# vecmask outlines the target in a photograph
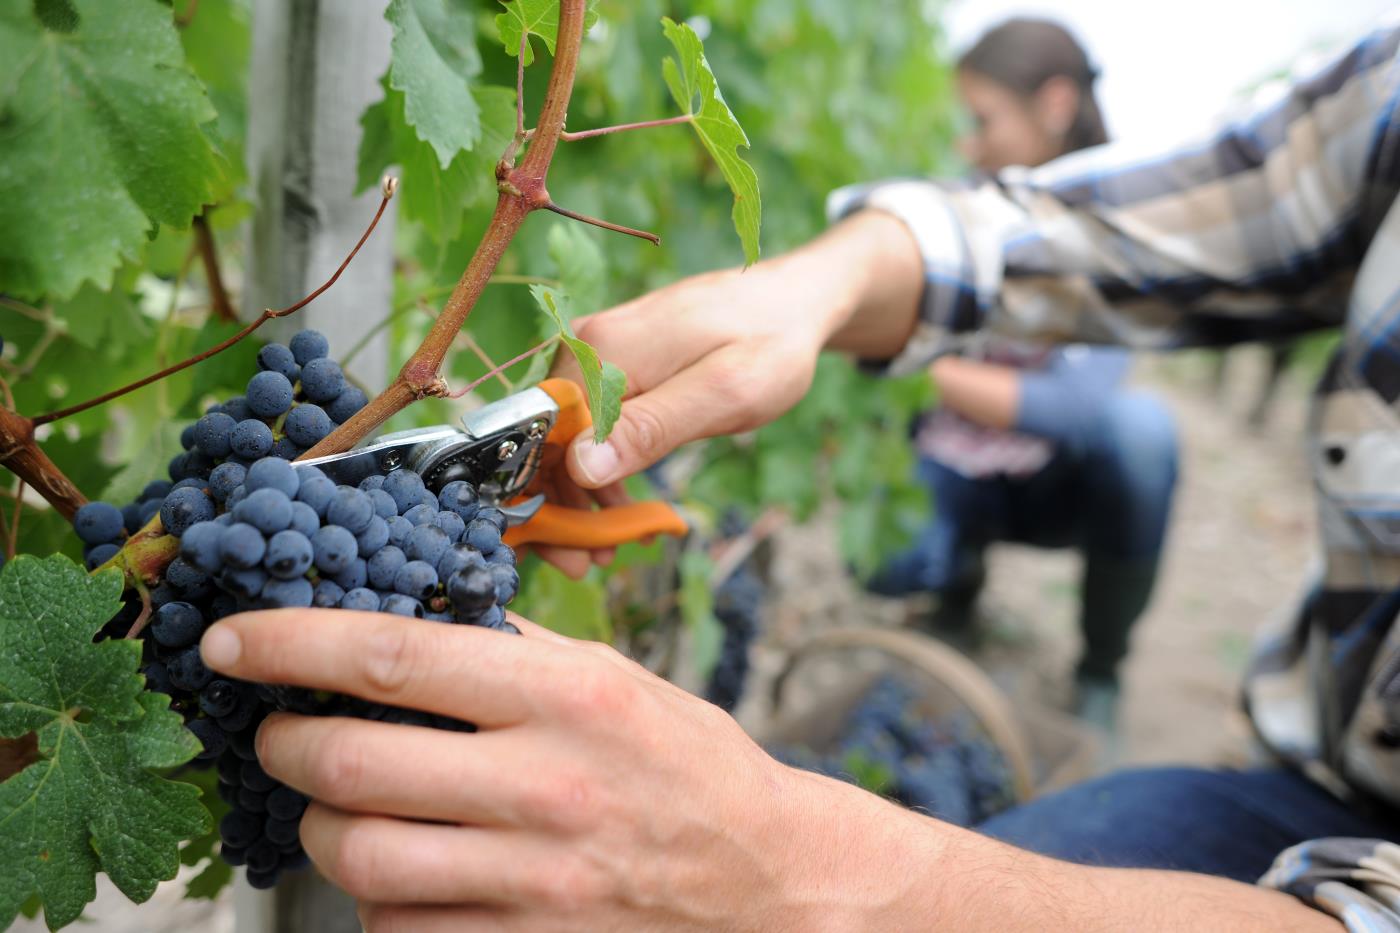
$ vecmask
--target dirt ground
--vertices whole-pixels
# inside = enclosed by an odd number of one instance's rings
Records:
[[[1262,352],[1234,350],[1223,396],[1212,394],[1209,359],[1198,355],[1140,361],[1134,381],[1161,393],[1176,415],[1182,439],[1182,471],[1163,574],[1150,609],[1138,626],[1126,673],[1119,764],[1239,762],[1249,754],[1248,733],[1235,701],[1252,634],[1262,620],[1287,607],[1300,591],[1314,536],[1314,512],[1302,455],[1301,430],[1307,387],[1300,377],[1284,384],[1266,428],[1251,432],[1244,420],[1263,366]],[[986,606],[988,638],[977,659],[1021,706],[1063,707],[1078,642],[1076,620],[1079,562],[1073,555],[1003,545],[991,551]],[[755,685],[761,688],[802,633],[843,625],[899,625],[906,614],[900,602],[868,597],[852,586],[835,549],[829,522],[783,531],[777,539],[772,620],[755,656]],[[213,933],[234,933],[232,891],[215,904],[179,900],[180,885],[163,886],[152,904],[134,908],[103,879],[86,929],[112,933],[160,933],[201,929]],[[741,707],[740,719],[751,722],[765,715],[759,689]],[[19,921],[14,933],[38,933],[44,925]]]
[[[1249,730],[1238,710],[1238,690],[1253,634],[1262,621],[1287,608],[1297,597],[1313,546],[1316,520],[1300,442],[1308,384],[1295,373],[1281,387],[1266,426],[1254,431],[1245,422],[1265,365],[1263,352],[1247,348],[1233,351],[1221,395],[1212,387],[1212,358],[1202,353],[1140,360],[1133,381],[1160,394],[1175,413],[1181,438],[1182,466],[1164,566],[1152,604],[1135,629],[1132,652],[1125,669],[1117,764],[1236,763],[1249,759]],[[989,553],[989,584],[984,599],[984,643],[975,658],[1020,705],[1064,708],[1079,641],[1077,618],[1080,561],[1076,555],[1002,544]],[[759,677],[771,672],[804,632],[845,624],[899,625],[907,614],[903,602],[867,596],[852,586],[835,551],[829,524],[784,530],[777,545],[775,620],[758,652]],[[751,722],[766,714],[760,703],[748,702],[740,713]]]

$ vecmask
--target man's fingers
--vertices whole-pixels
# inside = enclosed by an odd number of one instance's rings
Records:
[[[658,386],[624,402],[618,421],[606,443],[595,444],[590,434],[582,434],[571,443],[566,459],[569,475],[583,488],[596,489],[612,485],[651,465],[681,445],[694,440],[725,433],[747,423],[751,415],[745,394],[751,375],[735,364],[739,354],[721,350]]]
[[[728,337],[722,330],[699,327],[677,328],[658,321],[658,315],[647,309],[660,299],[655,293],[603,313],[576,318],[572,323],[578,336],[593,346],[602,360],[615,363],[627,374],[629,393],[643,392],[653,388],[721,346]],[[560,353],[554,373],[581,381],[581,374],[571,353]],[[674,318],[676,309],[668,307],[663,314],[666,321]]]
[[[567,548],[544,545],[532,545],[542,559],[551,564],[571,579],[581,580],[593,564],[591,551],[574,548]]]
[[[521,722],[548,700],[562,702],[568,664],[550,645],[474,626],[434,624],[383,614],[338,610],[288,609],[239,614],[217,622],[204,635],[201,646],[206,664],[219,671],[251,682],[296,685],[351,694],[367,700],[443,714],[488,727]]]
[[[412,819],[496,826],[522,826],[539,823],[535,810],[550,790],[542,786],[556,772],[519,759],[519,745],[498,731],[471,734],[341,717],[308,717],[276,713],[263,723],[257,734],[258,759],[269,774],[317,800],[349,812],[381,814]],[[500,780],[503,774],[514,775],[510,780]]]
[[[580,870],[571,871],[566,851],[535,836],[518,831],[423,823],[350,813],[315,802],[305,812],[300,829],[302,844],[323,875],[357,899],[380,903],[411,904],[472,904],[559,906],[563,897],[590,894]]]

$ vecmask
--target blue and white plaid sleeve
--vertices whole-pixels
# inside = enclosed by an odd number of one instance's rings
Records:
[[[1166,152],[1138,151],[1120,143],[1078,152],[1033,170],[1012,169],[974,186],[922,180],[897,180],[840,189],[827,199],[832,221],[862,208],[886,211],[907,225],[921,250],[926,280],[919,325],[905,350],[889,364],[893,372],[911,371],[949,349],[950,338],[976,328],[1021,338],[1155,347],[1233,342],[1287,334],[1341,323],[1355,274],[1377,222],[1360,208],[1364,194],[1400,168],[1400,70],[1395,61],[1400,29],[1378,31],[1286,92],[1191,143]]]
[[[1381,840],[1350,838],[1323,838],[1298,844],[1281,853],[1268,873],[1258,881],[1260,885],[1291,894],[1336,918],[1352,933],[1400,933],[1400,845]]]

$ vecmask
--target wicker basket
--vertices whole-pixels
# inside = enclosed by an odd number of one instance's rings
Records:
[[[1070,717],[1045,708],[1020,709],[968,658],[933,638],[907,630],[867,628],[829,630],[810,639],[791,652],[772,686],[770,720],[755,732],[762,743],[800,744],[822,754],[830,749],[851,710],[878,676],[896,674],[916,691],[921,712],[936,719],[959,710],[966,710],[981,731],[1002,751],[1012,776],[1017,801],[1082,780],[1092,774],[1099,746],[1091,734]]]

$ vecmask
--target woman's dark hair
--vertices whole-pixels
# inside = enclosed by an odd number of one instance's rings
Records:
[[[1101,144],[1108,139],[1094,90],[1097,73],[1083,48],[1065,28],[1051,21],[1016,17],[989,31],[958,60],[958,69],[977,73],[1025,97],[1033,96],[1051,77],[1067,77],[1079,90],[1079,106],[1075,118],[1066,134],[1064,142],[1066,152]]]

